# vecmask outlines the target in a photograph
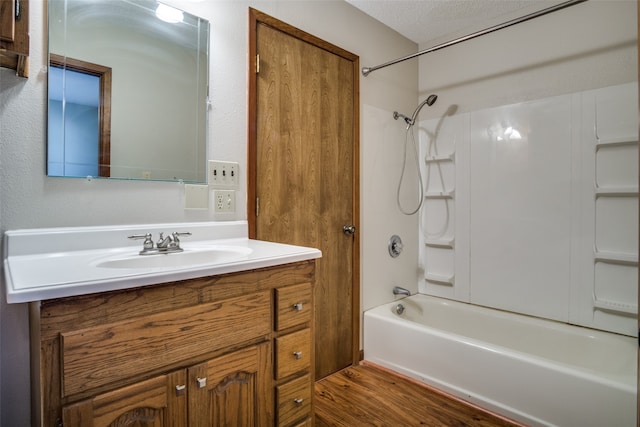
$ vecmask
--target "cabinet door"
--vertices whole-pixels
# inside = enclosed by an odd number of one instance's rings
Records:
[[[183,370],[160,376],[90,398],[63,408],[63,426],[68,427],[115,427],[135,425],[141,427],[178,427],[186,425],[186,372]]]
[[[273,425],[273,392],[270,375],[271,369],[270,344],[269,342],[249,347],[217,358],[190,368],[188,372],[189,396],[189,427],[201,427],[232,426],[237,427],[265,425]]]
[[[0,49],[23,55],[28,55],[29,51],[29,37],[28,32],[29,14],[28,10],[29,0],[21,0],[17,2],[14,0],[0,0]]]
[[[15,28],[16,4],[14,0],[0,0],[0,40],[4,41],[13,42],[15,37]]]

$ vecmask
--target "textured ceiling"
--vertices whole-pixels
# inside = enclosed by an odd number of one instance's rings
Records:
[[[563,2],[562,0],[346,0],[347,2],[411,40],[425,48],[460,37]]]

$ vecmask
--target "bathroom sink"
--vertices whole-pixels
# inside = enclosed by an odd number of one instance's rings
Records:
[[[322,253],[317,249],[249,239],[246,235],[248,228],[247,221],[220,221],[173,224],[160,224],[121,226],[58,228],[8,231],[4,232],[2,270],[8,303],[22,303],[112,291],[253,270],[320,258]],[[179,242],[184,251],[163,254],[139,255],[144,246],[142,242],[133,242],[128,236],[150,234],[156,236],[168,230],[187,230],[193,234]]]
[[[126,269],[147,269],[170,268],[187,268],[202,265],[216,264],[229,262],[246,257],[253,251],[249,248],[243,247],[219,246],[214,247],[194,248],[185,249],[184,252],[163,253],[148,255],[140,255],[137,253],[125,256],[121,255],[98,261],[95,266],[99,268]]]

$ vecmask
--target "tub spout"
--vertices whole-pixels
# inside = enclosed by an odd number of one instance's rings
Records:
[[[397,286],[396,285],[393,289],[393,294],[396,295],[402,295],[411,296],[411,295],[410,291],[404,288]]]

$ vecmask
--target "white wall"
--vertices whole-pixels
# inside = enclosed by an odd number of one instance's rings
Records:
[[[517,25],[428,54],[420,57],[419,89],[421,97],[433,92],[440,94],[435,107],[420,114],[422,119],[442,116],[448,107],[455,104],[459,113],[614,85],[637,80],[637,6],[635,0],[591,0]],[[423,49],[431,46],[419,46]]]
[[[46,73],[41,70],[46,61],[45,6],[42,0],[30,0],[31,51],[29,80],[19,79],[10,70],[0,69],[0,231],[19,228],[199,221],[216,219],[211,211],[185,211],[183,186],[175,183],[46,178]],[[340,0],[296,1],[243,1],[237,0],[193,2],[175,0],[171,2],[212,22],[210,88],[213,102],[209,126],[209,158],[238,161],[241,169],[240,191],[237,196],[237,213],[233,219],[244,219],[246,202],[246,110],[247,37],[248,7],[253,7],[359,55],[362,65],[376,64],[414,52],[418,47]],[[402,283],[415,283],[415,267],[417,256],[416,221],[397,214],[393,184],[399,175],[397,165],[401,155],[401,130],[388,141],[361,139],[362,183],[369,183],[362,190],[361,202],[363,293],[367,295],[369,286],[381,302],[391,298],[392,277]],[[18,427],[29,424],[28,317],[26,306],[5,304],[3,288],[0,305],[1,393],[0,424]],[[362,112],[361,127],[374,136],[397,124],[391,117],[393,109],[407,111],[415,108],[417,87],[417,62],[412,62],[361,79],[360,94],[362,109],[387,110],[380,123]],[[386,243],[391,234],[398,234],[405,238],[406,250],[400,258],[393,260],[386,255]]]

